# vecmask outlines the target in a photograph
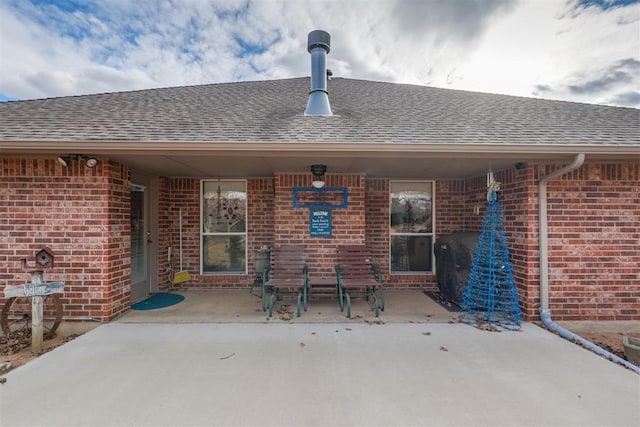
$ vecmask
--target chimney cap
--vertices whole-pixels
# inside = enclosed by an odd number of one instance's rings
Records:
[[[317,47],[320,47],[326,50],[327,54],[330,50],[330,35],[328,32],[321,30],[313,30],[308,35],[308,51],[310,54],[312,50]]]

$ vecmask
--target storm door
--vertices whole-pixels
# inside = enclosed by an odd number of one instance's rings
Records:
[[[156,238],[153,213],[152,204],[154,188],[152,179],[138,178],[131,187],[131,304],[136,303],[148,296],[152,292],[158,289],[154,279],[157,277],[156,257]]]

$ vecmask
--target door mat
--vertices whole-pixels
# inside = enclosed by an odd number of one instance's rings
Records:
[[[445,309],[450,312],[461,312],[461,307],[454,302],[448,299],[438,291],[424,291],[425,294]]]
[[[171,293],[157,293],[142,301],[132,305],[132,310],[150,310],[168,307],[176,304],[180,302],[186,298],[182,295]]]

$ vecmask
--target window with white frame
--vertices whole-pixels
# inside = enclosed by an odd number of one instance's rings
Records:
[[[202,274],[247,274],[247,232],[246,217],[247,207],[246,180],[202,180],[201,187],[202,214],[201,218],[201,268]]]
[[[416,273],[433,273],[432,249],[434,234],[434,183],[430,181],[390,181],[390,270],[391,274]]]

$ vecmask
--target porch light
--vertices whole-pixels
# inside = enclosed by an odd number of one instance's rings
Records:
[[[59,156],[58,155],[57,160],[63,167],[69,167],[70,162],[73,160],[72,157],[73,156]]]
[[[86,155],[70,154],[72,155],[62,155],[57,157],[57,161],[64,167],[69,167],[71,161],[82,159],[87,167],[92,168],[96,167],[98,163],[98,159],[94,157]]]
[[[97,166],[98,162],[97,158],[89,156],[83,155],[85,156],[82,156],[85,161],[85,165],[90,168],[93,168]]]
[[[326,165],[311,165],[311,172],[313,173],[313,177],[312,186],[318,189],[325,187],[324,175],[327,169]]]

